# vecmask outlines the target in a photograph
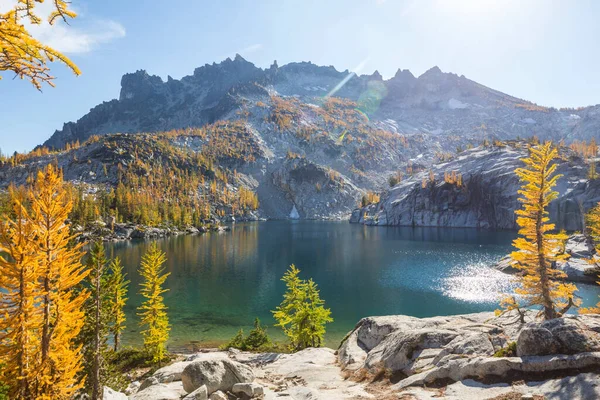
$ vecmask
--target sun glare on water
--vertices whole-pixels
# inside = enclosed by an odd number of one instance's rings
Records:
[[[512,276],[501,272],[489,267],[489,265],[484,263],[477,263],[464,266],[454,267],[450,273],[449,277],[443,279],[441,283],[441,291],[447,296],[459,300],[476,303],[496,303],[506,294],[513,293],[517,285],[516,279]]]

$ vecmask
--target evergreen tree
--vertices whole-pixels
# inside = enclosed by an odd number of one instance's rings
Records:
[[[597,205],[588,212],[586,220],[588,230],[595,244],[596,253],[593,258],[590,262],[594,264],[600,264],[600,203]],[[600,314],[600,302],[594,307],[585,308],[580,310],[581,313],[591,313]]]
[[[519,201],[523,204],[522,208],[516,211],[520,237],[512,243],[517,250],[511,254],[515,266],[522,271],[521,286],[515,291],[525,298],[529,306],[539,305],[543,308],[540,313],[547,320],[562,316],[570,307],[579,305],[579,301],[574,299],[575,285],[557,282],[567,274],[553,267],[556,261],[564,259],[568,256],[560,253],[561,243],[568,239],[564,233],[551,234],[555,227],[549,220],[547,208],[550,202],[556,198],[558,193],[552,190],[560,176],[555,174],[557,164],[552,162],[557,155],[557,149],[549,142],[529,148],[529,157],[522,159],[526,167],[515,170],[522,183]],[[516,308],[514,301],[502,301],[509,308]]]
[[[85,288],[90,292],[90,296],[86,301],[84,306],[85,314],[85,323],[79,337],[84,353],[84,373],[86,377],[86,386],[93,400],[101,399],[105,374],[104,361],[108,348],[107,342],[109,317],[109,282],[107,274],[107,261],[104,247],[100,241],[96,241],[89,252],[87,261],[87,265],[89,274],[84,283]]]
[[[160,363],[165,358],[166,350],[166,345],[170,328],[166,308],[162,294],[168,290],[162,287],[170,273],[164,273],[164,263],[166,259],[165,253],[158,249],[156,243],[153,243],[144,255],[141,262],[140,274],[143,279],[140,292],[145,299],[144,303],[138,308],[138,314],[141,318],[141,326],[146,328],[142,333],[145,349],[151,355],[154,362]]]
[[[277,322],[276,326],[280,326],[290,341],[292,349],[300,350],[310,346],[319,347],[322,343],[325,332],[325,324],[333,321],[330,310],[324,307],[325,302],[321,299],[317,286],[312,279],[306,281],[299,278],[300,271],[292,264],[282,279],[287,288],[282,303],[272,312]]]
[[[130,281],[126,279],[126,275],[123,271],[123,267],[118,256],[110,264],[109,292],[108,296],[109,319],[110,323],[109,330],[113,338],[115,353],[119,348],[121,334],[125,330],[126,315],[125,317],[124,307],[128,298],[126,297]]]

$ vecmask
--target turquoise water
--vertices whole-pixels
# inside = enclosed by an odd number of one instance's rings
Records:
[[[278,305],[285,288],[279,279],[293,262],[302,272],[303,277],[312,277],[317,283],[335,321],[328,326],[326,345],[335,346],[360,318],[373,315],[402,314],[423,317],[495,310],[499,295],[512,291],[514,286],[513,278],[488,267],[509,252],[515,233],[457,229],[392,227],[369,227],[342,222],[286,221],[270,221],[258,223],[236,224],[230,232],[174,237],[157,241],[168,257],[166,268],[171,274],[166,284],[170,291],[165,296],[172,328],[169,346],[173,349],[191,347],[190,343],[212,345],[232,337],[240,327],[249,330],[256,315],[268,325],[273,324],[270,311]],[[127,310],[128,327],[123,339],[125,344],[141,343],[135,309],[140,304],[138,264],[150,242],[136,241],[109,244],[108,255],[120,257],[132,282]],[[596,304],[600,288],[587,285],[578,285],[585,305]],[[278,328],[269,327],[271,336],[280,337]]]

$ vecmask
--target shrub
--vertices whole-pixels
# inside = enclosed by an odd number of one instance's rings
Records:
[[[502,348],[492,355],[495,357],[512,357],[516,356],[516,349],[517,343],[514,341],[508,343],[507,347],[503,348]]]
[[[238,333],[226,344],[219,347],[223,350],[233,348],[246,351],[250,351],[265,350],[273,348],[273,343],[269,336],[268,336],[266,327],[261,324],[259,319],[255,317],[254,328],[249,333],[247,337],[244,336],[243,328],[238,331]]]

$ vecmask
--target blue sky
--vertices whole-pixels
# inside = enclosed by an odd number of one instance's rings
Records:
[[[363,65],[361,73],[371,73],[376,69],[386,78],[392,77],[398,68],[409,69],[417,76],[437,64],[444,72],[455,72],[493,88],[546,106],[581,106],[600,103],[600,54],[598,50],[600,1],[518,0],[303,0],[259,1],[255,0],[169,1],[73,0],[72,5],[80,16],[68,26],[37,28],[35,35],[67,53],[83,72],[78,78],[57,63],[51,64],[57,88],[46,87],[41,94],[25,81],[13,80],[12,74],[4,72],[0,81],[0,146],[4,153],[27,150],[42,142],[66,121],[77,120],[97,104],[118,97],[121,75],[142,68],[165,79],[169,75],[176,78],[191,74],[196,67],[239,53],[260,67],[267,67],[276,59],[280,65],[293,61],[310,61],[344,70]],[[0,10],[5,9],[13,0],[0,0]]]

